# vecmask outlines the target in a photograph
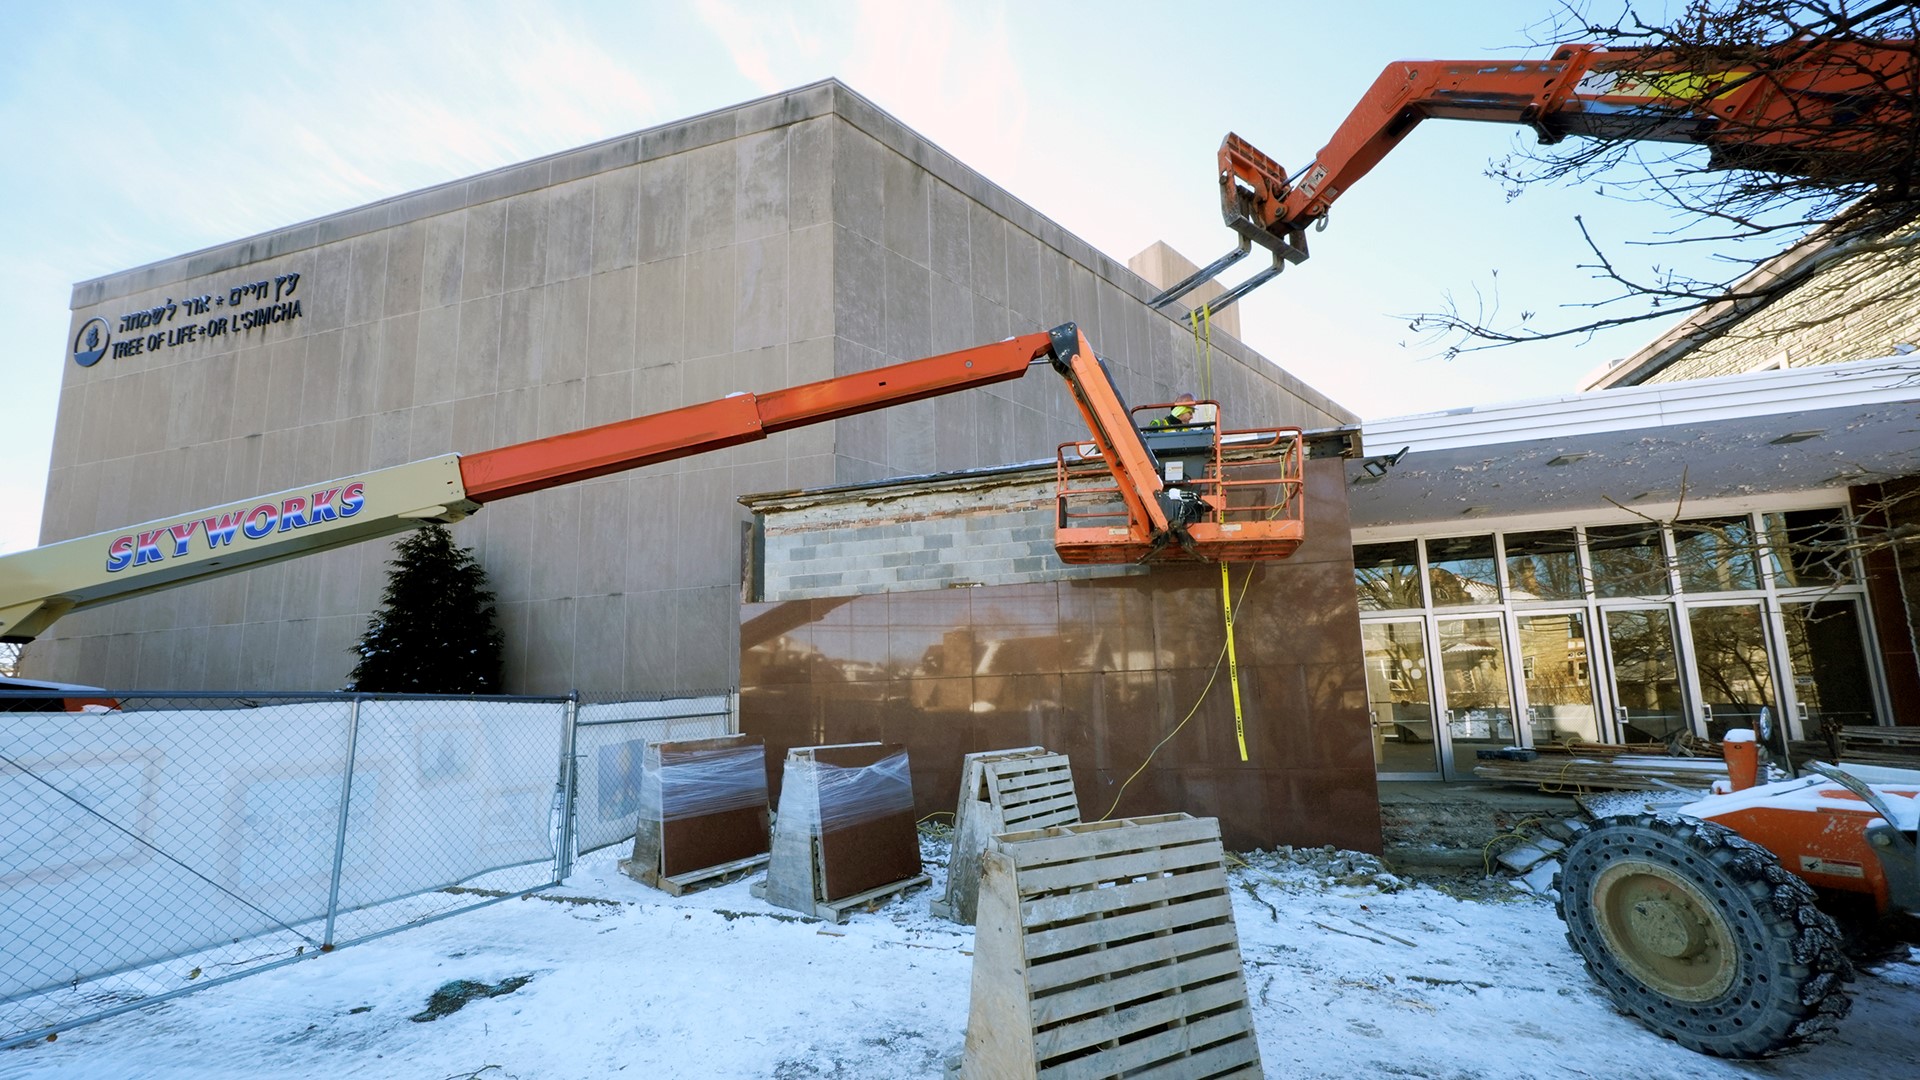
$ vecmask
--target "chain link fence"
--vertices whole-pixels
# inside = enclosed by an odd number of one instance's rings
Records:
[[[632,836],[641,746],[650,740],[726,734],[735,726],[731,694],[639,701],[316,694],[89,694],[0,692],[0,969],[0,1048],[557,884],[570,872],[573,856]]]
[[[574,806],[575,850],[583,854],[632,838],[639,804],[639,778],[644,745],[653,742],[708,738],[733,733],[737,711],[735,697],[728,691],[695,696],[644,700],[583,697],[578,708],[573,756],[577,769]]]

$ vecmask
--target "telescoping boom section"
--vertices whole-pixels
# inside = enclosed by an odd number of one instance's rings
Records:
[[[1093,348],[1073,323],[1053,330],[761,394],[738,393],[716,400],[472,454],[452,454],[309,485],[0,556],[0,641],[28,642],[70,612],[410,529],[422,521],[454,522],[499,499],[763,439],[770,434],[1021,377],[1032,366],[1045,363],[1065,378],[1091,434],[1060,473],[1058,552],[1068,563],[1125,562],[1150,559],[1236,561],[1289,555],[1302,539],[1300,441],[1297,429],[1222,434],[1215,425],[1193,425],[1172,441],[1160,431],[1143,435]]]
[[[1544,144],[1575,136],[1598,140],[1691,143],[1709,148],[1709,167],[1817,176],[1837,182],[1870,182],[1900,173],[1896,156],[1915,118],[1914,89],[1920,58],[1912,41],[1838,42],[1810,39],[1713,58],[1652,49],[1609,49],[1587,44],[1564,44],[1542,60],[1405,60],[1387,66],[1311,163],[1294,175],[1236,135],[1228,134],[1217,153],[1223,216],[1241,236],[1294,263],[1306,258],[1306,226],[1322,219],[1332,203],[1385,158],[1424,119],[1459,119],[1530,126]]]

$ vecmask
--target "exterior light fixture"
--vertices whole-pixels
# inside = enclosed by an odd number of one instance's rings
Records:
[[[1825,429],[1812,429],[1810,430],[1794,431],[1770,440],[1770,444],[1777,445],[1787,445],[1809,440],[1825,434]]]
[[[1384,476],[1388,470],[1399,463],[1409,452],[1411,446],[1403,446],[1400,450],[1388,456],[1368,459],[1361,466],[1368,476],[1376,480]]]
[[[1555,467],[1569,465],[1591,455],[1590,452],[1573,452],[1559,455],[1547,461],[1546,466]]]

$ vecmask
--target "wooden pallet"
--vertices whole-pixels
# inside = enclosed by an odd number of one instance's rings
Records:
[[[1038,746],[1018,749],[975,753],[963,757],[960,794],[955,815],[955,830],[944,895],[931,901],[932,914],[968,925],[975,921],[981,858],[993,835],[1080,823],[1080,814],[1067,757]]]
[[[1259,1077],[1262,1069],[1246,992],[1217,821],[1175,814],[1050,828],[998,836],[982,857],[970,1010],[964,1053],[948,1074],[966,1080],[1097,1080],[1119,1076],[1185,1079],[1216,1076]]]
[[[767,863],[769,844],[764,747],[760,738],[736,735],[708,739],[653,743],[646,746],[642,758],[635,836],[630,856],[619,861],[619,869],[637,881],[675,896],[733,881]]]
[[[922,873],[910,792],[893,812],[849,822],[838,821],[834,801],[862,799],[860,770],[905,752],[903,747],[870,742],[790,749],[785,759],[779,809],[774,827],[767,878],[751,887],[753,895],[774,905],[839,924],[856,912],[931,881]],[[892,782],[885,776],[875,775],[875,783]],[[837,778],[823,786],[823,776]]]
[[[627,859],[620,860],[620,869],[637,880],[675,896],[728,884],[750,875],[768,864],[769,854],[761,854],[674,877],[663,877],[632,866],[633,860]]]
[[[895,882],[838,900],[815,900],[805,914],[843,925],[853,914],[863,911],[873,911],[913,889],[930,884],[929,875],[921,875]],[[755,898],[767,900],[770,882],[764,880],[752,884],[748,889]]]

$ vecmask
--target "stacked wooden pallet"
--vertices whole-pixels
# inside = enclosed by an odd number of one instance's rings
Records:
[[[1175,814],[1001,834],[982,856],[970,1009],[964,1052],[947,1074],[960,1080],[1108,1080],[1121,1077],[1203,1078],[1262,1076],[1217,821]]]
[[[975,921],[981,857],[996,835],[1080,823],[1080,815],[1067,756],[1038,747],[971,753],[963,758],[960,794],[955,816],[955,833],[945,895],[930,902],[932,914],[970,925]]]

